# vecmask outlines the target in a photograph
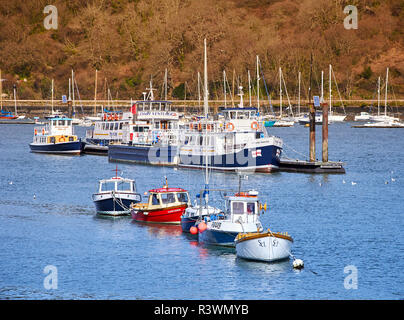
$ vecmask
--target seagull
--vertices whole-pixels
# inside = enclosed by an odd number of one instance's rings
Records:
[[[344,185],[346,183],[344,179],[342,182]]]
[[[351,183],[352,185],[356,185],[357,183],[352,181]]]
[[[385,181],[385,184],[388,184],[388,181]]]
[[[34,193],[33,197],[34,201],[36,199],[36,195]]]
[[[391,181],[394,182],[397,180],[395,178],[391,178]]]
[[[9,185],[12,185],[14,183],[11,181],[10,180]]]
[[[319,184],[320,188],[322,185],[320,181]]]

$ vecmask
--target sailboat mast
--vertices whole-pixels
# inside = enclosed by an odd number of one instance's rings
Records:
[[[385,110],[384,115],[387,116],[387,94],[388,88],[387,90],[388,86],[388,78],[389,68],[387,68],[386,73],[386,82],[385,86],[386,84],[385,93]]]
[[[3,109],[3,105],[2,92],[2,74],[0,69],[0,107],[1,111]]]
[[[377,89],[378,97],[378,116],[380,116],[380,75],[378,78],[378,91]]]
[[[14,94],[14,98],[15,110],[15,114],[17,117],[18,113],[17,115],[17,110],[16,95],[16,84],[14,84],[13,88]]]
[[[74,73],[73,68],[71,73],[72,75],[71,79],[72,85],[72,104],[74,112],[76,111],[74,110],[75,104],[75,100],[74,85]]]
[[[97,100],[97,75],[98,71],[96,68],[95,73],[95,84],[94,99],[94,116],[96,116]]]
[[[248,80],[249,96],[249,104],[250,108],[252,106],[251,95],[251,79],[250,72],[248,69]]]
[[[165,77],[164,79],[165,89],[164,93],[165,101],[167,101],[167,84],[168,80],[167,67],[165,70]]]
[[[279,89],[280,99],[280,118],[282,118],[282,75],[281,66],[279,69],[279,75],[280,85]]]
[[[300,118],[300,99],[301,83],[301,73],[299,70],[298,77],[298,115]]]
[[[51,95],[51,101],[52,115],[54,112],[54,79],[52,79]]]
[[[329,111],[331,115],[332,99],[332,81],[331,77],[332,69],[331,63],[329,66]]]
[[[224,96],[224,104],[225,108],[227,106],[226,97],[226,73],[224,69],[223,72],[223,80]]]
[[[259,82],[260,79],[259,74],[259,58],[257,54],[256,59],[256,64],[257,80],[257,110],[259,113],[260,103],[260,92],[259,87],[260,89]]]

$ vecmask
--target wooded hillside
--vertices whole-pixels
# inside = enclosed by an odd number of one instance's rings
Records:
[[[321,71],[323,69],[328,89],[328,65],[332,64],[341,94],[346,98],[371,98],[376,96],[377,76],[385,77],[386,67],[390,67],[389,82],[392,86],[391,98],[404,98],[404,1],[398,0],[207,0],[116,0],[107,1],[55,0],[52,4],[58,8],[58,30],[46,30],[43,25],[44,17],[43,8],[50,3],[46,0],[1,0],[0,5],[0,68],[7,81],[3,82],[3,89],[7,94],[12,92],[13,83],[17,83],[19,99],[50,98],[51,79],[55,79],[56,97],[67,94],[68,79],[74,69],[81,99],[94,99],[95,68],[98,68],[98,99],[106,98],[105,92],[108,86],[114,99],[140,99],[152,76],[157,96],[161,96],[165,67],[169,76],[169,97],[183,98],[186,90],[187,99],[197,99],[197,71],[203,72],[203,38],[208,40],[208,67],[211,99],[222,98],[222,75],[225,68],[230,83],[240,83],[247,89],[247,69],[255,80],[256,54],[260,59],[265,78],[273,99],[277,99],[279,83],[278,70],[281,66],[290,96],[296,95],[298,70],[302,71],[303,97],[307,94],[311,51],[314,58],[314,91],[319,89]],[[357,6],[359,13],[358,29],[345,30],[343,23],[345,16],[343,9],[348,4]]]

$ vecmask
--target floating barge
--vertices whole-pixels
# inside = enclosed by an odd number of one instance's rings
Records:
[[[344,164],[343,162],[337,162],[331,161],[327,162],[317,161],[313,162],[302,160],[284,159],[280,159],[279,171],[290,172],[315,173],[343,174],[345,173]]]

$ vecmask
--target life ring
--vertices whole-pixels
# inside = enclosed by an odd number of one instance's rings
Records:
[[[45,135],[45,130],[46,129],[42,128],[42,135]]]
[[[198,125],[198,131],[201,131],[202,130],[202,126],[200,122]]]
[[[118,114],[115,114],[115,120],[118,120],[119,118]]]
[[[37,133],[37,129],[34,130],[34,134],[36,137]]]
[[[229,131],[233,131],[235,127],[233,123],[230,122],[226,124],[226,129]]]
[[[66,141],[64,136],[62,136],[59,138],[59,142],[65,142]]]
[[[258,130],[258,126],[259,128],[258,123],[259,122],[254,121],[251,123],[251,128],[254,130]]]
[[[210,129],[212,129],[210,124],[207,125],[207,130],[210,131],[212,130]]]
[[[107,114],[105,114],[104,113],[103,118],[104,121],[107,120]]]
[[[108,120],[113,120],[113,118],[111,114],[108,115]]]

